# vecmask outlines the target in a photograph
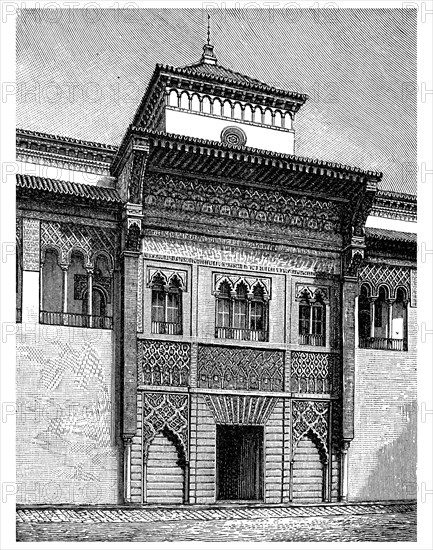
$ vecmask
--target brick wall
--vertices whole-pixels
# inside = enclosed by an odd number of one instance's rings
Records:
[[[416,498],[416,314],[416,309],[408,307],[408,333],[409,350],[405,352],[360,349],[356,349],[355,394],[355,437],[349,449],[349,500],[386,500],[412,498]]]
[[[281,398],[275,406],[264,428],[264,468],[265,500],[266,503],[280,503],[282,495],[283,459],[283,439],[284,427],[283,420],[284,410],[283,401]]]
[[[216,497],[216,425],[212,415],[205,402],[203,396],[191,394],[191,401],[190,445],[190,502],[193,504],[202,504],[215,503]]]
[[[113,331],[30,324],[18,325],[17,344],[17,433],[16,455],[18,492],[16,502],[25,504],[84,503],[116,503],[118,499],[118,451],[114,442],[113,382]]]

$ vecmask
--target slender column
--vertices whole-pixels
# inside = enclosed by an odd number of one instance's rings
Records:
[[[393,304],[395,300],[390,299],[387,301],[388,309],[388,326],[387,337],[392,340],[392,331],[393,311]]]
[[[89,327],[92,327],[92,316],[93,312],[92,312],[93,290],[93,271],[90,269],[88,269],[88,311],[87,311],[89,318]]]
[[[67,313],[68,299],[67,301],[68,289],[68,266],[61,266],[61,267],[63,271],[63,313],[65,314]]]
[[[60,316],[63,324],[67,325],[68,323],[67,315],[68,303],[67,297],[68,293],[68,265],[61,265],[61,269],[63,270],[63,315]]]
[[[370,305],[370,334],[371,338],[374,338],[375,326],[375,298],[370,297],[369,299]]]
[[[342,444],[340,455],[340,496],[339,500],[345,503],[348,499],[348,450],[350,445],[350,441],[344,440]]]
[[[44,310],[44,302],[43,293],[44,289],[43,284],[43,272],[44,262],[41,262],[40,269],[39,279],[40,297],[40,301],[39,312]]]
[[[132,438],[125,437],[123,441],[124,441],[124,501],[127,503],[131,502],[131,454]]]

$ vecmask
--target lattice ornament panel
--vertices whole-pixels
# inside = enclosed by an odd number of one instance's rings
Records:
[[[172,432],[185,457],[188,456],[188,415],[189,405],[188,396],[184,394],[143,393],[143,437],[144,459],[146,460],[149,445],[155,436],[160,432],[166,428]]]
[[[327,459],[328,455],[329,419],[329,403],[322,401],[300,401],[294,400],[292,407],[292,435],[293,449],[294,451],[303,436],[312,433],[319,444],[322,459]]]
[[[367,264],[360,269],[360,283],[369,283],[371,287],[371,296],[378,296],[379,292],[379,287],[383,284],[387,286],[390,292],[390,298],[392,299],[396,298],[396,292],[399,287],[403,287],[406,291],[408,298],[410,295],[410,268],[401,266],[371,264]]]
[[[93,266],[94,256],[101,252],[109,253],[112,261],[110,267],[113,268],[113,259],[115,255],[116,239],[116,231],[101,227],[51,221],[41,221],[41,254],[43,255],[45,249],[51,247],[57,249],[59,253],[59,262],[66,265],[69,264],[71,254],[73,250],[81,251],[84,256],[86,265]]]
[[[202,388],[272,391],[283,391],[283,375],[284,353],[280,351],[258,350],[254,349],[199,345],[198,350],[198,386]]]
[[[140,340],[138,343],[138,384],[154,386],[187,386],[189,383],[189,379],[191,355],[191,349],[190,344],[184,343],[149,340]]]
[[[295,393],[310,394],[338,394],[340,387],[340,359],[337,354],[310,352],[298,352],[296,351],[291,353],[291,391]]]
[[[147,210],[160,214],[161,210],[168,209],[187,213],[190,218],[216,216],[229,218],[244,226],[257,224],[264,225],[277,225],[285,230],[288,226],[293,226],[316,231],[327,232],[339,231],[340,225],[340,209],[330,201],[287,195],[275,190],[267,191],[224,184],[222,183],[214,184],[191,179],[152,175],[146,181],[144,200]]]
[[[222,424],[245,425],[265,425],[278,401],[278,398],[252,396],[206,395],[205,401],[214,418],[216,423]]]

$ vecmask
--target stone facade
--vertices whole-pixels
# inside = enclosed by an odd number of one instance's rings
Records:
[[[119,148],[60,138],[46,150],[47,135],[21,131],[18,136],[20,159],[45,164],[57,159],[61,167],[102,176],[93,186],[34,177],[18,179],[17,321],[21,321],[18,342],[18,393],[23,411],[18,420],[18,471],[22,502],[209,504],[222,500],[280,503],[403,498],[414,477],[413,406],[415,402],[415,348],[416,265],[412,239],[405,233],[367,233],[365,226],[369,213],[410,223],[414,204],[410,197],[376,195],[380,173],[245,146],[225,139],[220,143],[188,135],[173,135],[164,125],[164,108],[181,112],[193,109],[195,80],[191,81],[187,107],[183,107],[179,76],[187,80],[191,70],[158,67],[147,95]],[[269,130],[278,119],[280,126],[302,106],[305,96],[270,88],[258,96],[255,81],[228,82],[231,113],[205,112],[206,99],[200,96],[200,117],[236,119],[236,104],[248,88],[254,104],[262,100],[262,119],[246,120],[243,126]],[[57,482],[55,492],[28,493],[28,485]],[[404,328],[404,336],[392,333],[396,326]],[[213,89],[216,82],[210,76],[206,85]],[[147,129],[142,127],[143,116],[150,121]],[[45,341],[47,330],[57,337]],[[29,405],[37,417],[28,418]],[[389,292],[382,301],[381,287]],[[214,59],[212,51],[202,63]]]

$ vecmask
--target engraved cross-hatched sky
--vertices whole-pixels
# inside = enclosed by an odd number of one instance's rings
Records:
[[[297,155],[317,158],[384,172],[381,188],[403,192],[416,193],[416,11],[393,9],[343,9],[309,10],[232,9],[228,10],[212,10],[212,41],[219,64],[277,87],[308,94],[309,99],[297,116],[295,151]],[[144,93],[156,63],[183,66],[199,61],[206,38],[207,15],[203,9],[180,9],[98,10],[22,10],[17,21],[17,127],[118,145]]]

